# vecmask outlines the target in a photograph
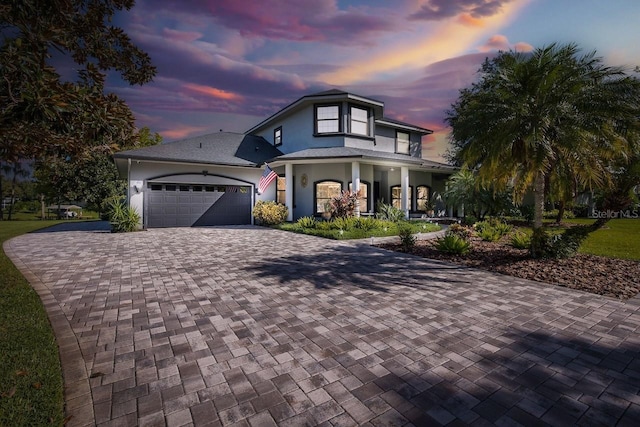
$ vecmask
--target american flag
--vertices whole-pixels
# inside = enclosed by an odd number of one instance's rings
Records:
[[[267,164],[265,169],[259,181],[258,186],[258,194],[262,194],[266,189],[278,176]]]

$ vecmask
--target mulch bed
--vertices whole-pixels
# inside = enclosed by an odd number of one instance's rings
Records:
[[[610,258],[592,255],[580,254],[568,259],[529,259],[526,250],[516,249],[505,243],[492,243],[474,239],[472,243],[472,251],[464,256],[459,256],[442,253],[435,248],[433,240],[419,241],[411,253],[422,257],[455,263],[512,276],[567,287],[623,300],[636,296],[640,291],[640,262],[636,261]],[[400,244],[388,244],[378,245],[388,250],[402,251]]]

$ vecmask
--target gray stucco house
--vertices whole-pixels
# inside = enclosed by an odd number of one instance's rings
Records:
[[[159,227],[252,224],[252,207],[259,200],[274,200],[289,206],[289,220],[323,213],[326,202],[343,190],[361,190],[360,214],[367,215],[375,212],[377,200],[393,203],[408,214],[426,211],[426,203],[433,193],[443,191],[446,179],[456,170],[451,166],[422,158],[422,137],[431,133],[428,129],[384,117],[384,104],[377,100],[338,90],[330,90],[302,97],[242,134],[221,132],[115,154],[114,158],[120,174],[129,181],[128,202],[141,213],[143,227]],[[280,176],[262,195],[256,190],[266,163]]]

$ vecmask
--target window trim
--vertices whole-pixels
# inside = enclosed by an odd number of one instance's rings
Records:
[[[410,184],[408,193],[409,195],[409,203],[408,210],[411,211],[413,210],[413,205],[415,201],[413,195],[413,191],[414,187]],[[395,188],[399,188],[401,192],[402,185],[392,185],[394,186],[390,186],[390,194],[389,192],[391,204],[393,206],[394,199],[393,194],[393,189]],[[401,206],[397,208],[401,209]],[[401,203],[401,198],[400,201]]]
[[[316,136],[335,135],[343,133],[342,112],[342,105],[338,103],[333,103],[329,104],[318,104],[314,105],[314,135]],[[318,109],[325,107],[338,107],[338,115],[337,119],[338,123],[338,132],[320,132],[318,124],[320,120],[318,117]],[[323,121],[328,120],[336,120],[334,119],[322,119]]]
[[[371,137],[370,116],[370,109],[366,107],[358,105],[350,104],[349,107],[349,134],[361,137]],[[354,108],[365,112],[367,117],[365,122],[359,120],[355,120],[352,112]],[[353,121],[360,123],[365,123],[366,127],[366,133],[362,134],[363,133],[357,133],[353,131]]]
[[[407,132],[396,130],[395,151],[398,154],[403,154],[410,155],[411,153],[411,136],[410,132]],[[398,144],[400,140],[399,139],[399,134],[403,134],[407,135],[407,151],[405,152],[400,152],[399,149]]]
[[[340,184],[340,194],[342,193],[344,185],[342,181],[337,180],[333,179],[322,179],[324,180],[315,181],[313,185],[313,198],[314,214],[320,214],[325,211],[318,211],[317,209],[318,205],[317,188],[318,184],[327,183],[335,183]]]
[[[273,132],[274,132],[273,137],[273,145],[276,147],[281,146],[283,142],[282,135],[283,137],[282,126],[278,126],[280,127],[275,128]]]

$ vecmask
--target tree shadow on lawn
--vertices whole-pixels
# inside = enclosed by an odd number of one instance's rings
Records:
[[[373,410],[380,405],[380,399],[395,409],[397,426],[409,421],[416,425],[445,425],[451,423],[462,425],[575,425],[636,425],[640,417],[640,346],[630,342],[619,344],[612,340],[601,344],[594,334],[588,339],[549,327],[553,332],[542,331],[530,332],[524,329],[512,328],[497,339],[477,338],[475,346],[463,352],[455,351],[461,358],[450,358],[451,353],[442,351],[451,347],[451,342],[436,342],[411,340],[414,345],[442,349],[409,366],[398,363],[397,354],[389,354],[389,358],[381,363],[390,373],[353,391],[357,398],[365,391],[363,404]]]
[[[430,260],[426,260],[413,256],[363,245],[359,246],[344,246],[326,248],[314,254],[286,255],[279,258],[269,260],[246,268],[259,277],[269,277],[278,279],[279,283],[290,283],[302,280],[312,283],[316,289],[324,289],[351,286],[374,291],[387,292],[394,286],[401,286],[419,289],[441,289],[451,285],[462,284],[467,285],[472,283],[467,267]]]

